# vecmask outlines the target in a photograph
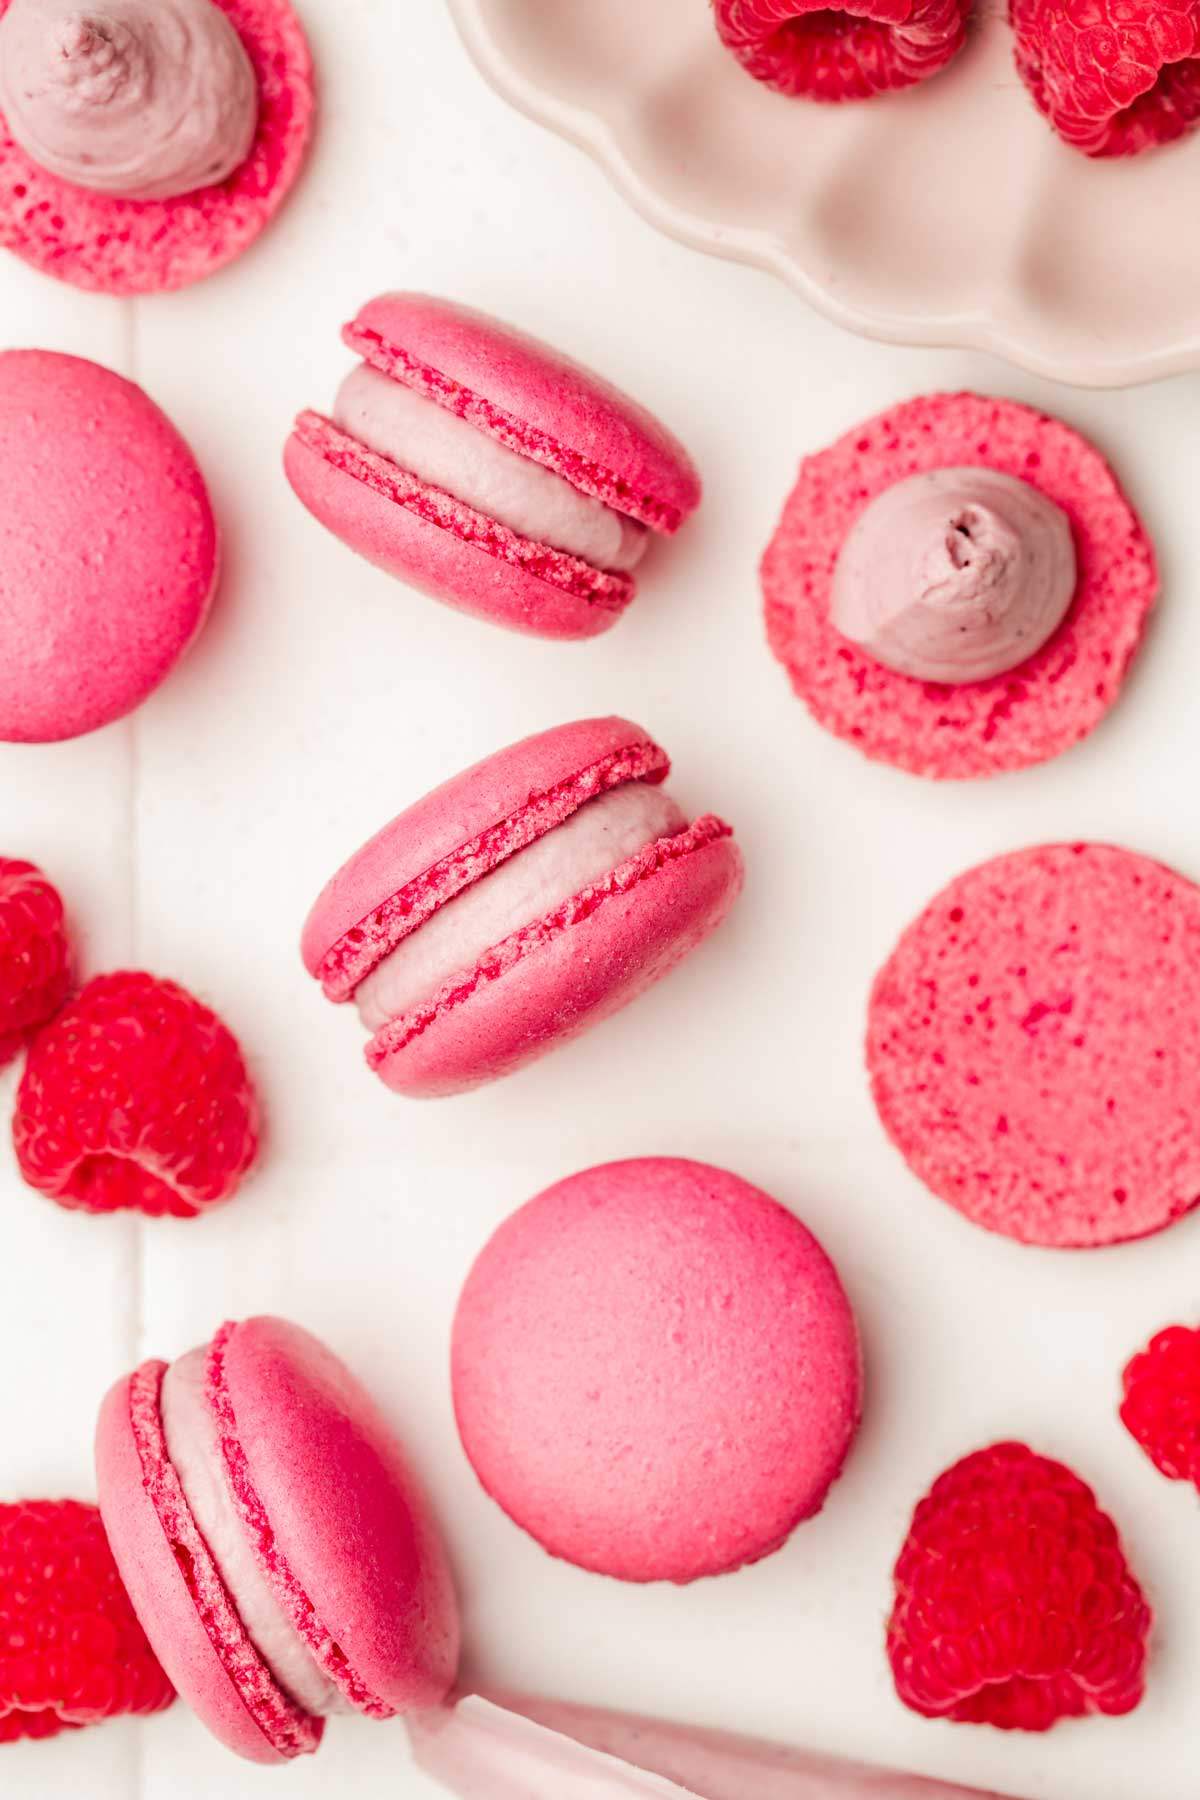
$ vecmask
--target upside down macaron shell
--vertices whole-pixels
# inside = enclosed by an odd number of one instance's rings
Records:
[[[921,396],[861,424],[824,450],[805,458],[760,567],[769,645],[817,722],[871,758],[926,777],[964,779],[1022,768],[1055,757],[1091,732],[1115,703],[1159,592],[1155,552],[1140,520],[1101,453],[1063,422],[1009,400],[964,393]],[[837,630],[830,617],[834,573],[848,536],[865,509],[885,491],[915,474],[958,467],[991,469],[1027,483],[1061,509],[1071,526],[1078,572],[1074,601],[1058,628],[1030,658],[1004,673],[952,687],[888,669]]]
[[[978,1224],[1023,1242],[1077,1249],[1121,1242],[1161,1230],[1197,1206],[1200,1192],[1200,888],[1160,864],[1115,846],[1080,843],[1041,846],[998,857],[961,875],[936,897],[904,934],[873,985],[866,1053],[877,1110],[890,1137],[926,1186]]]
[[[659,534],[673,534],[700,502],[700,481],[684,447],[649,412],[601,378],[555,350],[482,312],[428,295],[390,292],[367,303],[343,332],[344,342],[374,371],[475,430],[478,457],[503,452],[510,484],[522,458],[531,472],[546,471],[598,506]],[[285,448],[285,469],[291,485],[308,510],[353,549],[389,573],[449,604],[513,629],[554,638],[583,638],[610,628],[633,596],[634,582],[627,569],[605,567],[501,521],[480,506],[405,467],[403,450],[382,455],[330,418],[310,410],[301,413]]]
[[[77,357],[36,350],[0,352],[0,740],[40,743],[79,736],[131,712],[167,676],[205,621],[219,574],[218,532],[203,477],[181,434],[141,389],[106,368]]]
[[[99,1417],[96,1450],[100,1505],[110,1542],[143,1629],[177,1689],[222,1743],[252,1761],[272,1763],[314,1750],[320,1742],[326,1712],[352,1709],[379,1719],[437,1703],[454,1681],[460,1636],[452,1580],[435,1523],[389,1427],[349,1371],[316,1338],[283,1320],[261,1317],[221,1327],[209,1346],[172,1365],[149,1361],[110,1390]]]
[[[684,1159],[648,1157],[591,1168],[550,1188],[511,1215],[481,1252],[459,1298],[452,1338],[452,1392],[463,1447],[487,1493],[549,1552],[584,1568],[626,1580],[685,1582],[735,1569],[779,1549],[795,1527],[820,1509],[847,1456],[862,1414],[862,1363],[855,1318],[832,1262],[807,1228],[775,1200],[730,1172]]]
[[[557,727],[510,746],[443,784],[379,831],[332,879],[311,910],[302,936],[302,960],[332,1001],[362,1000],[406,945],[419,954],[421,930],[433,920],[439,951],[424,973],[429,986],[393,1013],[385,991],[366,1059],[391,1089],[415,1096],[456,1093],[514,1070],[635,998],[670,969],[722,921],[741,889],[743,863],[728,826],[708,813],[688,824],[671,801],[652,797],[669,771],[668,756],[634,723],[610,716]],[[621,800],[623,789],[647,811],[608,836],[595,809]],[[466,931],[479,904],[510,926],[496,938],[471,941]],[[522,853],[552,854],[562,843],[557,864],[523,888]],[[595,819],[599,840],[576,848],[570,834]],[[517,900],[491,908],[516,882]]]

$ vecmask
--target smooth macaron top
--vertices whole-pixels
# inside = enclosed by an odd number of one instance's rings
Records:
[[[359,1382],[321,1342],[287,1321],[262,1316],[229,1328],[213,1342],[216,1410],[229,1477],[248,1515],[259,1521],[258,1548],[290,1615],[308,1617],[301,1635],[318,1646],[334,1680],[361,1711],[404,1712],[441,1698],[453,1680],[458,1658],[458,1618],[449,1568],[436,1527],[393,1433]]]
[[[835,1268],[810,1231],[774,1199],[729,1172],[680,1158],[643,1158],[596,1167],[556,1184],[513,1214],[485,1246],[465,1283],[452,1332],[453,1399],[464,1447],[485,1489],[551,1553],[594,1571],[630,1580],[683,1582],[737,1568],[775,1551],[800,1521],[818,1510],[844,1462],[861,1413],[862,1369],[856,1322]]]
[[[649,412],[611,384],[564,355],[504,323],[468,307],[429,295],[390,292],[367,303],[343,333],[346,343],[372,365],[446,407],[516,451],[553,470],[582,491],[656,530],[672,534],[700,502],[700,477],[682,444]]]
[[[134,709],[166,676],[204,622],[219,570],[218,532],[203,477],[183,437],[141,389],[106,368],[76,357],[38,350],[0,352],[0,740],[41,742],[73,737],[105,725]]]
[[[535,734],[490,756],[436,788],[377,832],[332,878],[314,904],[303,929],[301,947],[306,970],[321,981],[329,998],[346,1001],[372,968],[433,911],[461,889],[558,824],[599,793],[628,780],[661,781],[668,772],[669,760],[640,727],[617,716],[574,722]]]
[[[451,1576],[435,1525],[392,1432],[354,1378],[318,1340],[282,1320],[262,1317],[222,1327],[202,1356],[204,1427],[198,1455],[194,1433],[185,1442],[176,1400],[169,1418],[166,1393],[175,1371],[151,1362],[114,1386],[104,1402],[97,1431],[97,1487],[108,1536],[143,1627],[177,1688],[222,1742],[253,1761],[274,1762],[316,1749],[324,1721],[307,1713],[299,1695],[325,1685],[336,1703],[379,1718],[435,1704],[452,1684],[458,1656],[458,1620]],[[201,1508],[202,1532],[188,1494],[207,1495]],[[280,1673],[298,1657],[307,1672]]]

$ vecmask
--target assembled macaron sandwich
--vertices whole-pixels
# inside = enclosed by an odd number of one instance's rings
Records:
[[[742,887],[742,861],[728,825],[709,813],[690,822],[661,786],[670,767],[666,753],[636,724],[612,716],[564,725],[525,739],[451,779],[386,825],[330,880],[306,920],[301,945],[305,966],[333,1002],[353,1001],[371,1033],[366,1060],[392,1090],[414,1096],[451,1095],[510,1072],[634,999],[675,965],[724,919]]]
[[[285,449],[286,476],[308,510],[354,550],[399,579],[455,607],[519,631],[559,639],[591,637],[611,627],[634,595],[634,571],[651,532],[672,535],[700,502],[700,481],[685,449],[652,415],[598,376],[516,329],[462,305],[416,293],[388,293],[368,302],[341,335],[362,360],[341,385],[331,418],[309,409],[300,414]]]
[[[447,1694],[458,1667],[459,1625],[451,1575],[435,1524],[391,1430],[348,1370],[316,1338],[279,1318],[260,1317],[221,1327],[210,1344],[170,1364],[151,1360],[114,1386],[103,1403],[97,1430],[97,1481],[105,1530],[142,1628],[176,1689],[223,1744],[254,1762],[274,1763],[317,1750],[328,1713],[353,1710],[379,1720],[435,1704]]]

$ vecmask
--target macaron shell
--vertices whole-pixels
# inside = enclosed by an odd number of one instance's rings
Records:
[[[1012,401],[962,393],[924,396],[896,406],[804,461],[761,565],[767,635],[772,650],[817,722],[873,759],[934,779],[965,779],[1023,768],[1059,755],[1089,733],[1114,704],[1159,590],[1154,550],[1134,510],[1100,452],[1065,423]],[[1063,623],[1036,654],[1005,675],[952,687],[929,683],[886,669],[836,630],[830,619],[830,593],[836,561],[851,526],[874,497],[906,476],[931,469],[983,465],[1029,482],[1067,513],[1079,565],[1075,600]]]
[[[451,607],[515,631],[553,639],[582,639],[602,633],[614,625],[636,590],[630,577],[601,572],[548,546],[537,545],[395,468],[315,414],[304,414],[284,447],[284,468],[294,492],[311,514],[350,548],[388,574]]]
[[[204,480],[189,448],[169,420],[140,388],[94,362],[46,351],[14,350],[0,355],[0,740],[42,742],[75,737],[131,712],[166,677],[204,623],[218,576],[218,534]]]
[[[0,244],[44,272],[80,288],[121,296],[175,290],[206,277],[246,250],[275,215],[301,170],[315,116],[312,59],[302,27],[288,0],[215,0],[236,28],[255,71],[260,96],[258,125],[250,156],[224,183],[166,201],[130,201],[78,188],[42,169],[15,143],[0,116],[0,189],[6,197],[0,213]],[[11,0],[0,0],[1,16]]]
[[[1200,888],[1156,862],[1115,846],[1079,843],[1042,846],[998,857],[966,872],[935,897],[903,935],[872,986],[866,1052],[875,1103],[884,1127],[915,1173],[930,1189],[979,1225],[1022,1242],[1065,1248],[1088,1248],[1140,1238],[1169,1226],[1200,1203]]]
[[[269,1523],[273,1554],[283,1557],[335,1648],[384,1708],[404,1712],[439,1702],[455,1679],[459,1646],[458,1614],[449,1566],[434,1521],[388,1425],[349,1371],[314,1337],[285,1321],[260,1316],[234,1327],[224,1349],[224,1379],[249,1477]]]
[[[492,979],[475,976],[454,999],[441,1005],[413,1036],[410,1019],[395,1021],[368,1045],[368,1061],[390,1089],[412,1097],[436,1097],[462,1092],[512,1072],[619,1010],[663,977],[721,923],[739,894],[743,879],[742,857],[730,835],[709,837],[556,932]]]
[[[845,1461],[862,1413],[862,1366],[856,1322],[836,1271],[819,1243],[792,1212],[729,1171],[682,1159],[650,1157],[591,1168],[548,1188],[505,1221],[479,1255],[463,1289],[452,1330],[452,1383],[456,1415],[465,1450],[487,1492],[546,1549],[581,1567],[624,1580],[685,1582],[735,1569],[777,1550],[797,1524],[818,1511]]]
[[[616,715],[568,723],[527,737],[460,772],[410,806],[380,830],[338,871],[315,901],[304,926],[301,943],[303,962],[310,975],[322,976],[324,961],[346,935],[376,929],[372,916],[395,896],[466,846],[476,846],[476,854],[458,873],[458,886],[476,878],[541,832],[550,829],[605,787],[630,778],[661,783],[669,769],[669,760],[639,726]],[[398,925],[378,923],[378,961],[404,934]],[[509,821],[511,826],[496,843],[491,835]],[[448,899],[456,889],[452,884],[438,899]],[[330,997],[349,998],[352,987]]]
[[[582,491],[662,532],[672,533],[697,506],[701,493],[699,477],[684,447],[652,414],[605,380],[537,340],[485,314],[437,297],[401,292],[381,295],[366,304],[344,334],[348,344],[376,367],[430,395],[519,452],[555,470]]]
[[[247,1709],[208,1636],[144,1482],[141,1462],[131,1425],[130,1396],[131,1378],[126,1377],[110,1388],[99,1414],[96,1438],[97,1490],[105,1529],[122,1578],[146,1635],[176,1690],[217,1738],[236,1754],[255,1762],[272,1765],[287,1760],[272,1747]]]

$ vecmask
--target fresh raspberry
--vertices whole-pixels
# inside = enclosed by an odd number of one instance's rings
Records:
[[[1145,1351],[1132,1358],[1124,1373],[1124,1398],[1119,1414],[1130,1433],[1162,1473],[1172,1480],[1190,1480],[1200,1489],[1200,1331],[1176,1326],[1156,1334]]]
[[[888,1632],[888,1651],[898,1694],[905,1704],[925,1716],[1044,1732],[1063,1716],[1128,1713],[1142,1699],[1150,1610],[1123,1556],[1116,1529],[1087,1486],[1066,1468],[1016,1443],[1001,1443],[967,1457],[943,1474],[918,1506],[894,1572],[896,1597]]]
[[[69,982],[69,954],[61,898],[48,881],[28,862],[0,858],[0,1067],[13,1058],[31,1032],[51,1018],[65,1000]]]
[[[259,1107],[236,1041],[215,1014],[175,983],[137,972],[120,972],[94,979],[34,1041],[18,1091],[13,1132],[19,1166],[26,1181],[67,1207],[102,1213],[131,1207],[153,1216],[191,1217],[231,1198],[257,1150]]]
[[[175,1696],[139,1625],[117,1569],[97,1509],[74,1501],[32,1501],[0,1505],[0,1744],[24,1737],[43,1738],[122,1714],[149,1714],[167,1707]]]
[[[1200,0],[1010,0],[1010,17],[1015,32],[1017,68],[1039,109],[1066,142],[1095,157],[1135,154],[1180,137],[1200,121]]]
[[[821,0],[713,0],[720,39],[752,76],[781,92],[827,102],[862,99],[917,83],[940,71],[963,46],[971,0],[856,0],[839,8],[826,7]]]

